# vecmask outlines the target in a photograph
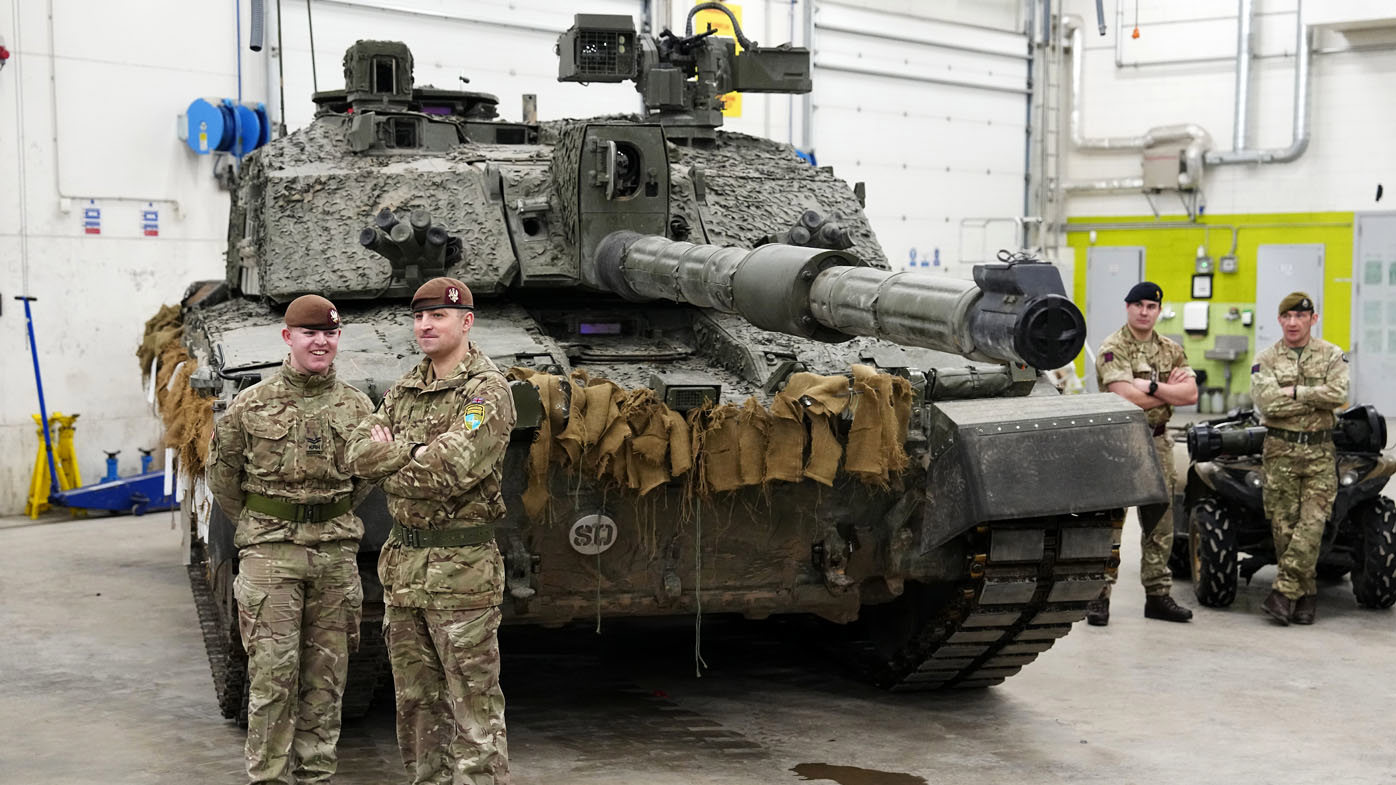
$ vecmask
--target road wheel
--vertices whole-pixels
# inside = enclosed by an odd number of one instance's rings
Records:
[[[1362,506],[1354,515],[1360,535],[1360,550],[1354,561],[1352,576],[1354,594],[1359,605],[1371,608],[1388,608],[1396,603],[1396,502],[1389,498],[1381,497]]]
[[[1202,605],[1210,607],[1227,607],[1234,601],[1237,591],[1238,569],[1238,554],[1236,542],[1236,526],[1231,514],[1217,500],[1208,498],[1199,502],[1190,510],[1190,552],[1193,571],[1195,596]]]

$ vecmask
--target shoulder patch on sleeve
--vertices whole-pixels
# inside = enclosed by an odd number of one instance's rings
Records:
[[[1258,373],[1260,369],[1260,363],[1256,363],[1251,366],[1251,373],[1253,374]]]
[[[1101,356],[1101,360],[1104,362],[1109,362],[1113,361],[1114,357],[1114,353],[1111,351],[1105,351]]]
[[[483,422],[486,414],[486,408],[481,399],[476,399],[465,407],[464,416],[464,422],[467,429],[471,431],[478,429]]]

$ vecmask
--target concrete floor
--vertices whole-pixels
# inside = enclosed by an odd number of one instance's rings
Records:
[[[1322,588],[1319,623],[1311,628],[1278,628],[1256,613],[1274,569],[1263,570],[1229,610],[1200,609],[1189,626],[1143,620],[1132,520],[1112,624],[1106,629],[1080,626],[1022,673],[987,691],[906,697],[885,694],[846,679],[821,658],[782,639],[778,624],[755,636],[741,627],[705,626],[704,655],[711,669],[701,680],[693,677],[691,628],[638,636],[613,625],[605,633],[507,634],[503,642],[514,781],[542,785],[829,782],[851,785],[1042,783],[1391,783],[1396,775],[1391,719],[1396,701],[1396,614],[1358,610],[1346,582]],[[74,521],[56,514],[38,521],[0,517],[0,783],[31,785],[241,783],[241,731],[218,716],[187,582],[168,515]],[[341,747],[340,785],[404,782],[393,741],[392,711],[384,707],[346,728]],[[1189,584],[1179,584],[1175,596],[1194,607]]]

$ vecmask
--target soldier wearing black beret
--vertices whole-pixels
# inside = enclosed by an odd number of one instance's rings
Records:
[[[1167,564],[1172,549],[1173,533],[1171,501],[1176,484],[1172,441],[1165,432],[1174,405],[1189,405],[1197,401],[1198,392],[1193,372],[1180,344],[1154,331],[1163,299],[1161,287],[1149,280],[1132,286],[1125,298],[1128,323],[1100,343],[1096,365],[1098,389],[1117,394],[1145,411],[1170,501],[1137,509],[1141,530],[1141,582],[1145,590],[1145,617],[1178,622],[1190,621],[1193,612],[1177,604],[1171,595],[1171,572]],[[1108,624],[1111,584],[1107,584],[1099,597],[1088,605],[1087,622],[1098,626]]]

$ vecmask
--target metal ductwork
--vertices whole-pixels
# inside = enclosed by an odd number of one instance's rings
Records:
[[[1288,147],[1280,149],[1252,150],[1245,147],[1248,123],[1250,61],[1252,57],[1251,34],[1252,0],[1238,0],[1238,36],[1234,150],[1227,152],[1211,152],[1205,155],[1205,163],[1210,165],[1287,163],[1298,159],[1306,150],[1310,137],[1309,95],[1311,72],[1311,32],[1304,22],[1302,0],[1296,0],[1296,60],[1293,119],[1293,139]]]
[[[1089,138],[1084,135],[1082,100],[1084,77],[1084,34],[1081,18],[1067,15],[1063,20],[1063,35],[1067,40],[1072,53],[1072,76],[1070,82],[1070,138],[1074,149],[1085,153],[1110,153],[1138,151],[1173,142],[1186,142],[1183,155],[1184,171],[1179,180],[1179,187],[1193,186],[1201,181],[1204,157],[1212,142],[1210,134],[1200,126],[1193,123],[1156,127],[1139,136]],[[1143,178],[1133,177],[1066,182],[1064,187],[1067,192],[1141,190],[1144,186]]]

